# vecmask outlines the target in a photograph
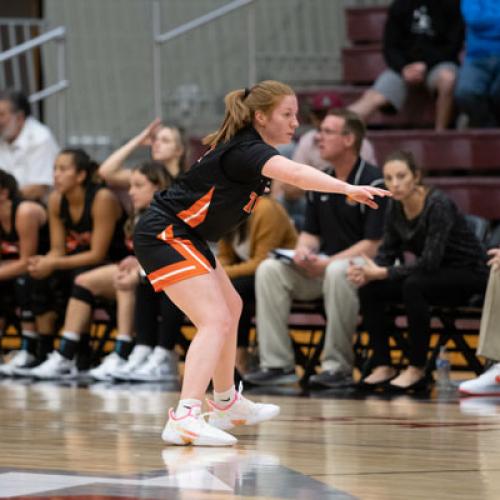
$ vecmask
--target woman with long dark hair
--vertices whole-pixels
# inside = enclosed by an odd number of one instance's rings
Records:
[[[362,382],[363,389],[383,387],[394,392],[414,391],[427,388],[432,380],[425,370],[430,337],[430,305],[435,304],[460,305],[474,294],[484,292],[487,278],[486,256],[477,238],[452,200],[439,190],[430,188],[422,183],[422,175],[411,154],[403,151],[396,151],[387,158],[383,166],[384,183],[392,194],[386,214],[386,224],[382,244],[374,261],[367,258],[364,266],[352,265],[348,271],[348,276],[353,283],[360,287],[359,294],[364,325],[368,331],[373,352],[370,362],[372,371]],[[385,304],[394,302],[403,302],[407,314],[409,339],[408,365],[399,375],[391,363],[388,334],[386,329]],[[405,255],[409,252],[414,255],[413,261],[404,262]],[[397,258],[403,263],[397,265]]]

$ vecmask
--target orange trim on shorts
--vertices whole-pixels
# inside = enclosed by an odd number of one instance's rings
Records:
[[[184,222],[188,225],[193,228],[201,224],[205,220],[211,200],[212,199],[215,188],[216,187],[212,187],[207,193],[195,202],[192,206],[185,210],[178,213],[177,216]]]
[[[169,225],[164,231],[157,235],[157,238],[173,247],[178,253],[184,257],[184,260],[176,263],[165,266],[149,274],[148,278],[155,291],[160,291],[170,285],[189,278],[209,273],[211,270],[211,265],[204,255],[195,248],[191,241],[184,239],[174,237],[173,232],[173,226]]]

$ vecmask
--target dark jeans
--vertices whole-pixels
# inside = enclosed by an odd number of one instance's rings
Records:
[[[184,315],[163,292],[156,293],[149,283],[140,283],[136,289],[136,300],[134,316],[135,331],[137,335],[136,340],[136,344],[147,345],[153,347],[158,345],[168,350],[172,350],[177,342],[184,319]]]
[[[455,94],[456,99],[459,108],[469,116],[469,125],[472,127],[494,127],[499,125],[500,113],[500,57],[490,57],[471,60],[465,60],[460,69]]]
[[[389,280],[373,281],[360,289],[359,294],[364,325],[369,332],[370,344],[373,350],[371,361],[372,367],[391,364],[388,334],[386,327],[388,320],[385,307],[387,303],[404,303],[408,321],[409,343],[409,362],[411,366],[424,367],[426,363],[431,330],[430,325],[430,305],[464,305],[472,295],[484,293],[487,281],[487,271],[472,269],[441,269],[431,274],[414,273],[403,280]]]
[[[244,276],[231,279],[233,285],[243,301],[243,307],[238,328],[238,347],[248,347],[249,343],[249,333],[251,326],[251,321],[255,311],[255,275]]]

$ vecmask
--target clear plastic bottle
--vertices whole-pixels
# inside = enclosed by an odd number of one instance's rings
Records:
[[[436,360],[436,371],[437,385],[438,389],[447,391],[455,388],[450,378],[450,374],[451,366],[449,358],[448,352],[445,345],[440,347],[439,355]]]

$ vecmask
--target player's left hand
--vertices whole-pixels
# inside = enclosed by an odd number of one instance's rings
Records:
[[[370,186],[359,186],[349,185],[346,192],[346,195],[350,200],[367,205],[371,208],[376,209],[378,208],[378,204],[374,201],[374,197],[377,196],[381,197],[392,196],[392,194],[387,190]]]

